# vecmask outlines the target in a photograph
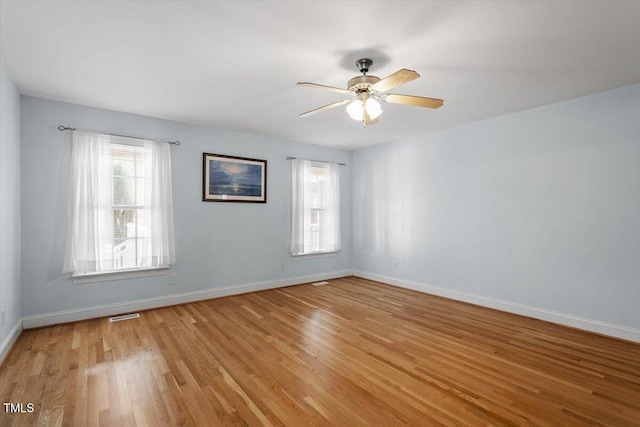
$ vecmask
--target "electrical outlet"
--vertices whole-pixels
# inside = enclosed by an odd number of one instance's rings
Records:
[[[283,271],[286,269],[285,266],[284,262],[283,264],[282,262],[280,270]]]
[[[5,310],[2,310],[1,313],[1,327],[4,327],[5,325]]]
[[[177,283],[177,275],[175,274],[171,274],[170,277],[170,285],[176,285]]]
[[[393,260],[392,263],[392,269],[394,270],[398,270],[399,266],[399,262],[397,260]]]

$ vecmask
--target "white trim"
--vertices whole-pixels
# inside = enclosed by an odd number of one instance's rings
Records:
[[[316,252],[296,254],[291,254],[291,256],[293,261],[299,261],[312,259],[325,258],[334,257],[338,255],[338,251],[327,251],[323,252]]]
[[[133,301],[63,311],[23,317],[22,327],[28,329],[57,324],[115,315],[120,314],[191,302],[276,288],[344,277],[353,275],[351,270],[342,270],[329,273],[266,281],[191,292]]]
[[[17,322],[4,340],[0,346],[0,364],[1,366],[12,347],[15,343],[20,335],[22,331],[22,323],[19,319]]]
[[[72,275],[71,279],[74,285],[77,285],[90,283],[121,280],[163,275],[167,275],[169,271],[170,267],[158,267],[109,271]]]
[[[391,285],[414,290],[447,298],[465,302],[546,321],[634,342],[640,343],[640,329],[614,324],[553,311],[467,293],[433,286],[362,271],[354,271],[353,275],[359,277],[380,282]]]

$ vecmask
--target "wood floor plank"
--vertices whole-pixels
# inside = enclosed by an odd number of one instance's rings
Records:
[[[0,413],[0,426],[60,425],[67,426],[152,426],[247,425],[251,426],[492,425],[640,426],[640,345],[536,320],[352,277],[332,280],[328,286],[301,285],[145,311],[138,319],[113,323],[100,319],[24,331],[0,368],[0,398],[4,402],[34,404],[34,413]]]

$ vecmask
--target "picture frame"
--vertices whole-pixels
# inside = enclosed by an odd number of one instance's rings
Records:
[[[203,153],[203,201],[213,202],[267,203],[267,161],[264,160],[209,153]]]

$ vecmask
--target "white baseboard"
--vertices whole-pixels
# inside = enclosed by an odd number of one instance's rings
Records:
[[[178,294],[140,300],[91,307],[23,317],[22,322],[22,328],[28,329],[101,317],[185,303],[270,289],[348,276],[352,275],[352,270],[343,270],[328,273],[259,282]]]
[[[0,345],[0,366],[4,362],[5,358],[8,354],[13,345],[16,341],[20,335],[22,331],[22,322],[19,320],[12,329],[7,336]]]
[[[499,310],[555,323],[600,334],[640,343],[640,330],[625,326],[608,323],[553,311],[495,299],[467,293],[394,278],[364,271],[353,271],[353,275],[359,277],[380,282],[387,284],[470,303]]]
[[[21,326],[18,322],[0,346],[0,364],[20,334],[22,328],[28,329],[101,317],[221,297],[300,284],[333,279],[352,275],[396,286],[504,311],[618,338],[640,343],[640,329],[632,328],[524,305],[418,283],[362,271],[341,270],[335,272],[252,283],[178,294],[114,304],[104,305],[24,317]]]

